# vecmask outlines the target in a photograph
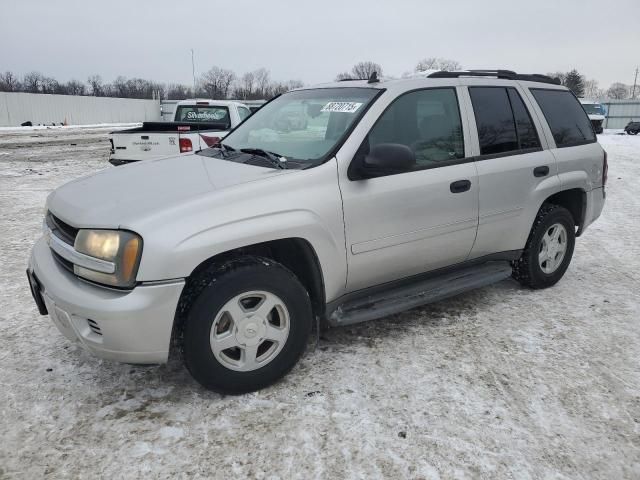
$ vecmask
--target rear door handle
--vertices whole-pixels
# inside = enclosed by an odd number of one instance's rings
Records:
[[[454,182],[450,184],[450,191],[453,193],[461,193],[469,190],[471,186],[471,182],[468,180],[460,180]]]
[[[549,167],[547,166],[540,166],[535,168],[534,168],[533,172],[535,177],[543,177],[549,174]]]

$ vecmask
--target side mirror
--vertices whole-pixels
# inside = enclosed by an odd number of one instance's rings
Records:
[[[397,174],[404,173],[412,170],[416,163],[415,153],[406,145],[394,143],[385,143],[376,145],[371,149],[369,154],[354,160],[356,168],[353,172],[355,178],[350,175],[349,178],[353,179],[359,179],[372,178]]]

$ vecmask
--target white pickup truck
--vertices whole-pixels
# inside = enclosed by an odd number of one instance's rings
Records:
[[[606,111],[603,105],[595,101],[580,98],[579,100],[588,116],[591,123],[596,134],[603,134],[603,123],[606,117]]]
[[[111,149],[109,162],[116,165],[189,153],[213,146],[251,114],[250,108],[240,102],[216,100],[186,100],[177,103],[173,122],[144,122],[141,127],[113,132],[110,135]]]

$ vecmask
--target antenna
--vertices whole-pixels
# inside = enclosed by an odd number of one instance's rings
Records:
[[[367,83],[370,84],[374,83],[378,83],[379,81],[376,71],[373,71],[370,76]]]
[[[632,95],[632,99],[635,99],[635,95],[637,83],[638,74],[639,72],[639,68],[637,67],[635,71],[635,75],[633,88]]]

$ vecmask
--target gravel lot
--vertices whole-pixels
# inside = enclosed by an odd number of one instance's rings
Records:
[[[608,134],[599,137],[609,154],[610,173],[607,204],[602,218],[578,240],[573,262],[562,282],[547,291],[526,291],[510,280],[445,301],[371,323],[324,332],[319,343],[282,382],[266,390],[246,396],[225,397],[200,389],[177,360],[161,367],[137,367],[100,361],[65,341],[47,317],[38,316],[29,293],[24,272],[30,248],[40,231],[45,197],[56,186],[97,169],[107,168],[107,129],[55,129],[20,132],[0,131],[0,383],[0,478],[328,478],[391,478],[640,479],[640,145],[640,138]]]

